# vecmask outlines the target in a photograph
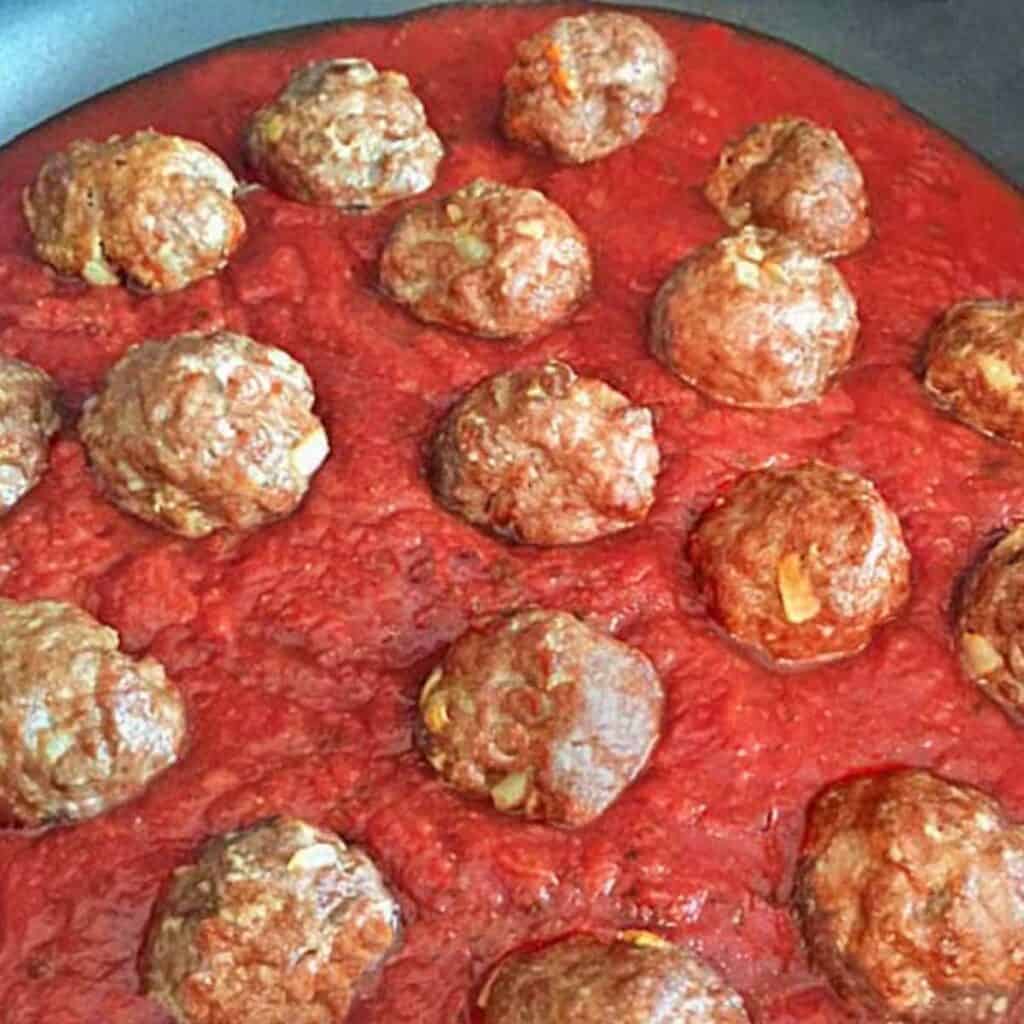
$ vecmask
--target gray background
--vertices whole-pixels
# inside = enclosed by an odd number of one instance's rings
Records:
[[[746,25],[797,44],[861,78],[890,91],[977,150],[1021,186],[1024,179],[1024,0],[696,0],[663,0],[658,6],[708,15]],[[0,143],[80,99],[200,49],[256,32],[359,14],[386,15],[414,6],[404,0],[49,0],[0,0]]]

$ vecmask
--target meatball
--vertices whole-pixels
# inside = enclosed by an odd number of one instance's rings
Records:
[[[975,300],[961,303],[952,307],[930,333],[925,360],[924,387],[937,405],[980,432],[1002,438],[1018,446],[1024,446],[1024,301]]]
[[[403,74],[392,71],[379,72],[372,63],[358,59],[335,59],[314,63],[292,74],[286,87],[273,102],[257,111],[248,126],[245,143],[249,163],[285,196],[298,201],[369,211],[430,188],[444,151],[440,139],[430,127],[422,105]]]
[[[315,398],[305,368],[284,352],[235,333],[221,332],[206,335],[188,332],[165,341],[148,341],[131,348],[111,370],[102,391],[87,402],[80,426],[82,440],[109,496],[122,510],[185,537],[202,537],[218,529],[249,530],[289,515],[303,499],[312,476],[330,451],[325,430],[311,410]]]
[[[370,986],[377,971],[399,944],[399,907],[369,857],[332,834],[295,819],[273,819],[209,841],[194,864],[177,869],[151,923],[144,958],[144,989],[180,1024],[331,1024],[344,1019],[355,996]]]
[[[442,199],[413,207],[399,219],[382,253],[380,273],[383,288],[420,320],[491,338],[525,338],[545,333],[569,317],[589,291],[592,274],[591,255],[584,235],[567,213],[538,192],[478,179]]]
[[[838,135],[808,120],[786,117],[756,125],[742,139],[724,146],[717,168],[706,183],[705,195],[733,230],[749,224],[774,229],[799,241],[810,251],[828,257],[848,254],[862,247],[871,235],[862,172]]]
[[[745,228],[734,236],[727,236],[688,255],[664,283],[656,298],[651,319],[651,347],[655,356],[684,381],[716,400],[735,406],[758,408],[784,407],[816,401],[850,361],[859,327],[855,300],[839,271],[796,241],[766,229]]]
[[[246,233],[243,215],[232,199],[238,183],[225,163],[204,145],[178,137],[145,130],[124,138],[114,136],[102,143],[85,140],[74,141],[67,150],[50,156],[23,195],[23,205],[39,258],[61,272],[77,275],[94,285],[116,285],[121,274],[140,287],[159,293],[176,290],[220,270]]]
[[[468,795],[490,799],[497,811],[566,826],[580,826],[596,818],[616,799],[643,768],[658,737],[664,693],[654,667],[641,652],[563,612],[535,609],[494,616],[478,623],[457,639],[424,685],[419,700],[421,745],[428,762],[448,783]]]
[[[19,602],[0,598],[0,818],[31,825],[90,818],[141,793],[151,779],[175,762],[183,748],[186,722],[182,697],[165,676],[163,667],[151,657],[138,660],[119,652],[119,635],[80,609],[61,602],[41,601]]]
[[[48,459],[49,440],[60,424],[54,387],[49,377],[42,371],[15,359],[0,355],[0,515],[10,511],[24,495],[38,483],[45,471]]]
[[[690,538],[690,557],[712,615],[734,638],[778,662],[793,663],[831,660],[856,653],[868,643],[874,630],[902,607],[908,597],[910,560],[898,519],[869,480],[815,461],[790,469],[764,469],[746,475],[704,515]]]
[[[634,931],[621,933],[614,942],[605,942],[590,936],[574,936],[535,951],[513,955],[500,964],[488,982],[481,997],[484,1024],[749,1024],[742,1000],[715,971],[684,950],[649,932]]]
[[[515,62],[504,77],[503,130],[508,139],[545,152],[562,163],[580,163],[598,159],[634,142],[645,132],[652,118],[663,109],[676,69],[675,58],[657,31],[640,18],[614,11],[561,18],[519,45]]]
[[[1006,821],[997,802],[969,786],[948,782],[922,770],[901,770],[832,785],[811,807],[797,878],[794,907],[813,960],[847,1001],[879,1020],[945,1024],[1004,1020],[1024,981],[1024,829]]]
[[[496,375],[478,385],[453,408],[433,440],[430,474],[436,496],[447,508],[471,522],[517,542],[544,545],[579,543],[627,529],[645,518],[654,500],[659,457],[650,410],[632,404],[625,396],[597,378],[579,378],[569,366],[553,361],[535,367]]]

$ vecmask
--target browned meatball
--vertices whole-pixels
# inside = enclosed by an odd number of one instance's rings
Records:
[[[845,999],[877,1020],[946,1024],[1003,1021],[1024,983],[1024,829],[1006,821],[997,802],[971,787],[948,782],[922,770],[903,770],[844,782],[830,787],[811,807],[797,876],[795,910],[814,961]]]
[[[850,360],[859,328],[855,299],[838,270],[791,239],[769,230],[749,227],[689,254],[661,287],[652,310],[651,345],[654,355],[682,380],[715,399],[732,405],[757,408],[785,407],[817,400]]]
[[[724,147],[717,168],[706,183],[705,196],[734,230],[749,224],[776,230],[801,242],[808,250],[827,257],[849,254],[865,245],[871,233],[862,173],[838,134],[805,119],[785,117],[754,126],[744,137]]]
[[[92,817],[141,793],[152,778],[176,761],[184,743],[185,713],[181,695],[165,677],[163,667],[151,658],[137,660],[119,652],[119,635],[73,605],[47,601],[17,602],[0,598],[0,818],[33,825]]]
[[[370,987],[380,966],[399,944],[399,907],[369,857],[332,834],[295,819],[270,820],[208,841],[196,863],[177,870],[151,924],[144,959],[144,988],[181,1024],[331,1024],[344,1020],[355,995]]]
[[[466,794],[490,799],[497,810],[565,826],[580,826],[599,816],[615,800],[643,768],[658,737],[663,699],[660,681],[648,658],[641,652],[563,612],[534,609],[492,617],[473,626],[450,647],[441,665],[429,676],[420,694],[421,742],[427,760],[447,782]]]
[[[245,135],[248,161],[282,194],[298,201],[357,209],[375,209],[430,188],[443,153],[441,141],[428,124],[422,103],[412,91],[406,76],[394,71],[379,72],[371,63],[358,58],[319,61],[293,73],[286,87],[273,102],[255,112]]]
[[[382,253],[380,273],[383,288],[420,320],[491,338],[531,337],[550,330],[572,313],[589,291],[592,273],[591,257],[585,236],[566,212],[535,190],[516,188],[480,179],[444,198],[414,207],[398,221]]]
[[[541,545],[580,543],[624,530],[643,520],[652,504],[660,459],[649,410],[635,405],[600,379],[578,377],[568,365],[553,361],[536,367],[497,375],[479,384],[452,409],[433,441],[430,474],[435,494],[446,507],[473,523],[515,541]]]
[[[147,341],[130,349],[108,374],[104,389],[87,403],[80,425],[80,434],[108,495],[121,509],[182,536],[202,537],[218,529],[248,530],[293,513],[330,448],[324,428],[312,411],[314,392],[304,367],[284,352],[241,335],[221,332],[212,334],[182,334],[165,341]]]
[[[853,654],[868,644],[874,630],[902,607],[908,597],[910,559],[898,520],[869,480],[815,461],[791,469],[765,469],[748,474],[714,504],[701,520],[690,538],[690,556],[711,613],[733,637],[779,662],[823,661]]]
[[[686,951],[649,932],[622,932],[614,942],[604,942],[588,935],[564,939],[539,950],[513,955],[500,964],[486,985],[480,1001],[484,1008],[484,1024],[748,1024],[749,1019],[739,995],[711,968]]]
[[[47,467],[49,440],[59,427],[60,419],[57,409],[55,389],[49,377],[42,371],[18,360],[0,355],[0,515],[10,511],[21,498],[38,483]]]
[[[998,437],[1024,447],[1024,301],[975,300],[953,306],[930,333],[926,355],[925,388],[937,405],[980,432]]]
[[[645,132],[652,118],[663,109],[676,69],[675,59],[658,32],[640,18],[615,11],[561,18],[519,45],[515,61],[505,76],[503,123],[504,134],[511,140],[548,152],[554,159],[567,163],[580,163],[597,159],[633,142]]]
[[[233,198],[237,183],[227,165],[205,145],[178,137],[145,130],[124,138],[114,136],[102,143],[81,139],[45,161],[34,183],[24,191],[23,205],[39,258],[63,273],[78,275],[94,285],[116,285],[121,274],[143,288],[159,292],[177,290],[220,269],[244,237],[245,221]]]

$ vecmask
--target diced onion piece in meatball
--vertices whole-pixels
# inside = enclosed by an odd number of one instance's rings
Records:
[[[0,817],[27,825],[42,825],[91,818],[140,794],[153,778],[176,761],[183,748],[186,722],[182,697],[153,658],[135,659],[119,651],[119,635],[79,608],[61,602],[41,601],[19,602],[0,598]]]
[[[293,818],[274,819],[209,841],[195,863],[177,870],[151,921],[144,959],[144,989],[180,1024],[323,1024],[344,1020],[354,998],[371,987],[379,970],[399,943],[400,919],[398,904],[368,856],[331,833]]]
[[[302,502],[312,476],[330,451],[324,427],[312,412],[314,392],[304,367],[284,352],[241,335],[223,332],[211,334],[182,334],[165,341],[147,341],[130,349],[109,373],[103,390],[87,403],[79,430],[105,491],[120,508],[148,522],[187,537],[200,537],[219,529],[250,530],[289,515]]]
[[[592,273],[591,257],[585,236],[567,213],[539,192],[478,179],[444,198],[413,207],[398,220],[381,256],[380,277],[383,288],[419,320],[490,338],[520,338],[541,335],[566,320],[589,292]]]
[[[736,406],[756,408],[784,407],[817,401],[850,360],[859,328],[856,301],[838,269],[793,240],[770,230],[749,227],[689,254],[662,285],[654,304],[651,323],[651,348],[656,357],[679,378],[716,400]]]
[[[600,816],[642,770],[659,736],[663,691],[655,669],[643,653],[585,624],[567,612],[528,610],[489,618],[472,627],[451,645],[440,666],[429,676],[420,694],[420,741],[427,760],[446,782],[467,795],[490,800],[498,811],[565,826],[580,826]]]
[[[432,185],[444,149],[439,138],[429,125],[422,105],[402,73],[377,70],[372,63],[358,59],[335,59],[317,62],[293,73],[277,99],[255,112],[246,132],[246,149],[250,164],[282,194],[298,201],[357,210],[371,210],[424,191]]]
[[[861,476],[814,461],[791,469],[764,469],[748,474],[723,495],[700,520],[690,539],[690,557],[712,616],[736,639],[781,664],[823,661],[851,655],[866,646],[877,627],[897,613],[908,597],[910,559],[898,519],[872,484]]]
[[[1024,984],[1024,828],[1006,821],[996,801],[969,786],[950,782],[923,770],[902,770],[831,785],[811,806],[797,877],[794,908],[814,962],[855,1010],[878,1020],[931,1024],[1004,1021]]]
[[[60,425],[55,389],[51,380],[43,371],[18,360],[0,354],[0,515],[10,511],[24,495],[39,482],[47,466],[50,439]]]
[[[663,109],[676,71],[676,60],[659,33],[639,17],[617,12],[604,12],[561,18],[519,45],[515,61],[505,76],[502,123],[505,135],[512,141],[543,151],[562,163],[579,163],[596,160],[636,141],[647,129],[651,119]]]
[[[246,233],[244,219],[233,199],[237,183],[229,168],[216,154],[198,142],[145,130],[124,138],[115,136],[101,143],[81,139],[46,160],[33,184],[24,191],[23,205],[39,258],[63,273],[80,276],[93,285],[116,285],[122,275],[138,286],[156,292],[174,291],[221,269]]]

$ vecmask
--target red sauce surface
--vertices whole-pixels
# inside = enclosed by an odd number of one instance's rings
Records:
[[[940,311],[961,297],[1024,295],[1024,202],[968,154],[893,102],[784,47],[664,13],[645,13],[679,55],[681,69],[666,110],[641,142],[591,166],[563,168],[504,144],[496,129],[500,82],[516,43],[564,9],[453,10],[399,22],[333,27],[222,51],[142,81],[46,125],[0,153],[0,349],[41,365],[57,378],[73,414],[128,344],[192,328],[232,328],[285,348],[310,369],[334,451],[294,517],[258,534],[184,542],[122,515],[101,498],[71,428],[56,443],[46,479],[0,526],[0,590],[9,597],[70,599],[120,630],[127,648],[159,657],[188,696],[191,748],[140,800],[79,826],[0,837],[0,1020],[25,1024],[158,1024],[167,1018],[139,993],[137,954],[160,885],[209,836],[279,811],[304,816],[368,847],[403,902],[407,937],[373,997],[352,1013],[355,1024],[445,1024],[466,1019],[474,988],[492,960],[520,944],[583,927],[649,927],[692,946],[721,968],[763,1023],[841,1021],[842,1009],[806,964],[785,900],[806,804],[819,787],[854,771],[893,763],[923,765],[987,788],[1024,817],[1024,737],[959,674],[949,612],[956,579],[994,533],[1024,510],[1024,456],[942,417],[928,405],[913,371],[922,332]],[[177,294],[156,298],[58,280],[33,260],[18,197],[46,154],[74,139],[152,126],[204,140],[241,172],[240,127],[300,61],[347,54],[406,71],[449,149],[435,193],[484,175],[545,190],[588,232],[596,259],[596,292],[569,327],[520,347],[478,341],[417,324],[375,290],[375,260],[398,208],[365,218],[303,207],[257,190],[243,199],[250,237],[227,271]],[[742,412],[709,403],[670,377],[646,352],[644,319],[655,289],[678,258],[724,229],[698,190],[721,144],[754,122],[788,112],[837,128],[865,171],[876,237],[841,266],[858,298],[864,327],[854,365],[819,405],[775,413]],[[415,694],[427,671],[473,615],[531,603],[578,611],[649,653],[669,693],[664,735],[648,770],[600,821],[574,832],[523,824],[466,801],[438,783],[410,743]],[[854,660],[801,674],[774,674],[730,646],[703,616],[682,555],[686,532],[714,494],[748,467],[815,456],[870,476],[901,518],[915,562],[911,604]],[[484,375],[557,356],[654,408],[664,467],[650,521],[624,535],[580,547],[536,551],[491,540],[437,507],[423,477],[424,443],[448,406]]]

